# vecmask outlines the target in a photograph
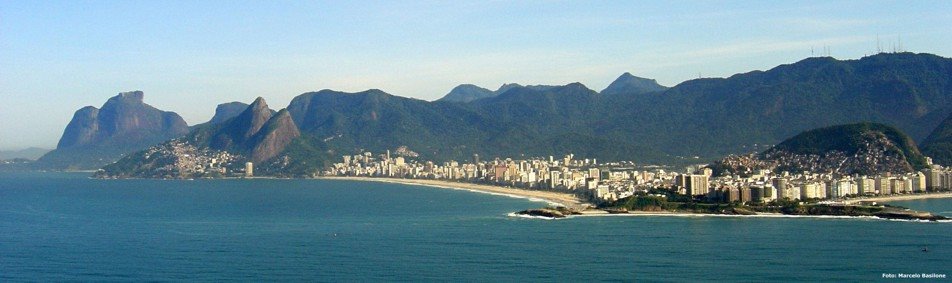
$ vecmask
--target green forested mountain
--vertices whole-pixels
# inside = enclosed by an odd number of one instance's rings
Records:
[[[659,92],[668,89],[655,81],[657,80],[637,77],[627,72],[620,76],[607,87],[599,93],[605,95],[636,95],[646,93]]]
[[[933,158],[933,162],[945,166],[952,166],[952,115],[950,115],[937,127],[933,131],[921,144],[920,148],[925,155]]]
[[[726,173],[741,174],[749,173],[757,169],[767,169],[779,172],[801,173],[805,171],[820,173],[830,173],[842,175],[873,175],[891,173],[910,172],[927,168],[927,162],[912,139],[901,131],[891,126],[875,123],[857,123],[819,128],[806,131],[784,141],[761,153],[741,156],[730,156],[711,165],[717,175]]]
[[[881,134],[889,140],[900,151],[920,167],[925,163],[915,143],[905,134],[893,127],[886,125],[874,123],[857,123],[855,124],[839,125],[810,130],[801,133],[776,145],[767,152],[778,151],[784,151],[797,154],[819,154],[831,151],[839,151],[849,154],[855,153],[866,145],[867,137],[872,134]]]
[[[780,143],[763,154],[768,156],[780,152],[804,155],[823,155],[830,152],[840,152],[848,156],[860,154],[869,154],[872,150],[886,158],[893,157],[903,167],[907,166],[911,169],[920,170],[927,166],[926,161],[913,140],[903,132],[891,126],[874,123],[857,123],[852,124],[832,126],[806,131]],[[881,162],[886,159],[874,160],[875,158],[859,158],[868,163]]]
[[[496,95],[493,91],[477,86],[470,84],[463,84],[454,88],[447,94],[443,97],[437,101],[460,102],[468,102],[479,99],[489,97]]]
[[[793,64],[779,66],[767,71],[756,71],[724,78],[700,79],[684,82],[663,92],[637,96],[608,96],[604,115],[613,121],[598,129],[600,133],[621,138],[628,137],[651,136],[643,143],[675,155],[695,155],[710,159],[730,153],[751,151],[754,144],[774,144],[805,130],[833,125],[868,121],[894,125],[917,140],[922,140],[950,111],[952,102],[952,60],[928,54],[899,53],[895,54],[880,54],[859,59],[842,61],[829,58],[809,58]]]
[[[507,125],[495,123],[484,116],[453,102],[430,102],[391,95],[379,90],[372,90],[356,93],[347,93],[328,90],[323,90],[318,92],[306,93],[294,98],[288,107],[289,112],[303,133],[325,141],[333,148],[349,154],[361,150],[381,151],[403,145],[432,158],[448,158],[452,156],[469,156],[476,150],[485,146],[487,141],[501,135],[506,131],[519,131],[520,125]]]
[[[705,162],[734,153],[758,152],[806,130],[836,125],[869,121],[893,126],[917,140],[923,140],[952,110],[952,60],[929,54],[898,53],[875,55],[856,60],[836,60],[832,58],[811,58],[765,71],[755,71],[724,78],[695,79],[666,89],[646,92],[646,80],[623,75],[610,93],[601,94],[577,83],[560,86],[524,86],[508,83],[492,94],[468,101],[427,101],[391,95],[376,89],[355,93],[326,90],[298,95],[286,109],[301,135],[288,144],[288,151],[307,152],[311,156],[336,156],[364,151],[380,152],[405,145],[430,160],[468,160],[475,152],[486,158],[559,155],[571,152],[581,157],[654,163]],[[287,157],[293,163],[295,154],[278,154],[272,156]]]

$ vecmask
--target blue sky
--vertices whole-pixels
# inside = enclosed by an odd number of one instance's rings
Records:
[[[624,71],[671,86],[696,77],[720,77],[795,62],[829,47],[831,56],[841,59],[855,59],[875,52],[877,36],[888,50],[900,40],[905,50],[952,57],[952,1],[658,1],[374,1],[18,1],[0,0],[0,150],[35,146],[53,148],[75,110],[86,105],[98,106],[120,91],[144,90],[146,103],[181,114],[190,125],[209,120],[217,103],[232,101],[248,102],[263,95],[274,109],[285,107],[297,94],[324,89],[355,91],[377,88],[396,95],[428,100],[436,100],[458,84],[471,83],[492,89],[509,82],[525,84],[563,84],[577,81],[599,91]]]

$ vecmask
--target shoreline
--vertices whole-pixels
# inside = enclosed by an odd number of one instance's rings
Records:
[[[766,218],[804,218],[877,219],[904,221],[921,221],[917,220],[898,219],[893,217],[836,215],[792,215],[776,213],[736,214],[726,214],[679,211],[630,211],[623,213],[612,212],[608,209],[598,209],[591,204],[583,201],[576,196],[568,193],[507,187],[495,185],[428,179],[406,179],[402,178],[353,176],[322,176],[311,178],[299,178],[301,179],[334,180],[372,182],[422,186],[445,189],[462,190],[479,193],[525,199],[534,202],[545,202],[552,206],[564,207],[575,212],[564,216],[568,218],[581,217],[616,216],[663,216],[686,217],[743,217]],[[854,205],[864,202],[875,202],[886,203],[894,201],[901,201],[927,199],[952,198],[952,192],[940,192],[938,193],[929,193],[901,195],[880,196],[842,200],[845,205]],[[216,179],[298,179],[298,178],[260,177],[228,177]],[[509,217],[549,218],[543,216],[524,214],[522,212],[510,212]],[[945,218],[937,222],[952,222],[952,220]]]
[[[891,221],[904,221],[930,223],[952,223],[952,220],[939,220],[935,221],[917,220],[892,219],[873,216],[859,216],[837,215],[795,215],[775,213],[760,213],[752,215],[726,214],[713,214],[701,213],[679,212],[666,212],[662,211],[656,212],[639,212],[619,213],[615,214],[603,213],[582,213],[578,215],[572,215],[566,216],[566,218],[583,217],[643,217],[647,216],[656,217],[660,216],[667,217],[698,217],[751,218],[807,218],[830,219],[861,219]]]
[[[557,192],[531,190],[490,185],[448,181],[442,180],[418,179],[410,179],[374,177],[323,176],[314,179],[335,180],[356,181],[388,183],[410,185],[417,185],[438,188],[469,191],[480,193],[513,197],[534,200],[541,200],[551,204],[555,204],[567,207],[572,207],[576,208],[590,205],[582,201],[575,196],[570,194]]]
[[[588,204],[569,194],[555,192],[530,190],[489,185],[455,182],[440,180],[388,178],[376,177],[335,177],[319,177],[314,179],[373,182],[424,186],[445,189],[462,190],[479,193],[527,199],[533,201],[544,201],[550,204],[556,204],[570,208],[578,209],[578,214],[566,215],[565,218],[610,217],[683,217],[750,218],[802,218],[825,219],[849,219],[895,221],[950,223],[952,220],[941,220],[935,221],[895,219],[872,216],[824,215],[792,215],[776,213],[759,213],[751,215],[698,213],[679,211],[630,211],[626,213],[610,213],[605,210],[593,208]],[[943,193],[941,194],[933,194],[894,196],[888,198],[904,197],[900,199],[939,198],[952,197],[952,193]],[[555,218],[541,216],[522,214],[518,212],[511,212],[506,216],[550,220]],[[867,199],[856,201],[867,201]]]
[[[925,199],[948,198],[952,198],[952,192],[942,192],[940,193],[930,193],[907,195],[901,195],[879,196],[875,197],[861,198],[845,200],[844,202],[848,204],[855,204],[861,202],[881,202],[886,203],[894,201],[899,201],[916,200]]]

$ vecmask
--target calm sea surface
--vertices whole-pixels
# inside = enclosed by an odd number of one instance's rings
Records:
[[[719,280],[740,281],[790,280],[799,281],[856,281],[881,280],[883,273],[938,273],[952,276],[952,223],[925,223],[860,219],[697,217],[588,217],[559,220],[542,220],[506,217],[509,212],[545,205],[526,200],[461,191],[394,184],[322,180],[92,180],[82,173],[0,173],[0,281],[202,280],[271,281],[499,281],[588,281],[592,280],[683,281]],[[903,201],[896,204],[952,216],[952,199]]]

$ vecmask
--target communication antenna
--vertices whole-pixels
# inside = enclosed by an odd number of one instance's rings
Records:
[[[898,52],[903,52],[901,39],[901,35],[898,35]]]
[[[882,52],[881,44],[879,35],[877,33],[876,40],[877,38],[876,44],[877,50],[877,54]]]

